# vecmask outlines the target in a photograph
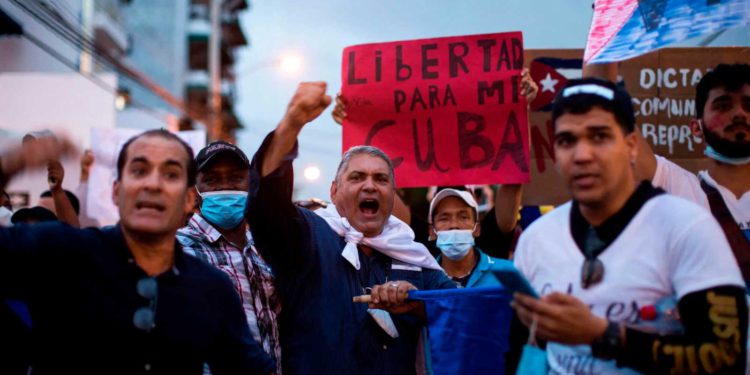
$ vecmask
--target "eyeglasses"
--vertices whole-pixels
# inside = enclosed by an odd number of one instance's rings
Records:
[[[133,321],[134,326],[145,331],[149,331],[155,327],[155,318],[157,302],[158,287],[156,279],[152,277],[146,277],[139,280],[136,285],[137,291],[140,296],[149,300],[149,305],[137,309],[134,314]]]
[[[604,274],[604,264],[597,257],[606,247],[606,243],[599,238],[593,227],[589,226],[588,228],[584,245],[584,254],[586,258],[583,264],[581,272],[581,279],[582,287],[586,289],[593,285],[597,284],[603,280]]]

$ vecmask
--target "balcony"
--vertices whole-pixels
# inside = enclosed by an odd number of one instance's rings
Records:
[[[190,12],[188,28],[189,41],[201,41],[208,40],[211,32],[210,15],[210,10],[207,4],[199,3],[193,3],[190,7]],[[248,43],[247,39],[242,31],[236,10],[233,11],[227,10],[225,2],[225,6],[221,13],[220,19],[221,23],[223,43],[232,48],[247,45]]]
[[[95,4],[92,19],[92,26],[97,47],[109,52],[111,56],[119,56],[125,53],[129,49],[130,43],[129,37],[121,17],[118,1],[114,0],[95,1]]]
[[[192,90],[203,91],[208,90],[210,83],[210,77],[206,71],[192,70],[186,76],[185,82],[187,90]],[[234,95],[234,85],[229,79],[222,79],[221,88],[222,97],[227,98],[232,98]]]

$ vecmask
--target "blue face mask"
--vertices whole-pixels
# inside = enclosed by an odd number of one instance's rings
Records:
[[[237,227],[242,221],[247,200],[247,192],[239,191],[216,191],[212,192],[199,193],[202,199],[201,212],[202,216],[211,223],[223,229],[231,229]]]
[[[738,158],[732,158],[724,155],[715,150],[711,145],[707,145],[704,151],[705,156],[724,163],[734,165],[744,165],[750,163],[750,156],[746,157]]]
[[[548,374],[547,356],[547,352],[533,345],[528,344],[524,346],[521,358],[515,375],[523,375],[544,374]]]
[[[437,240],[436,245],[445,257],[451,260],[458,260],[463,259],[474,245],[474,241],[473,230],[447,230],[445,231],[437,231]]]
[[[529,329],[529,337],[527,343],[523,348],[522,355],[517,368],[516,375],[548,374],[549,370],[547,360],[547,355],[546,351],[538,347],[536,341],[536,332],[538,321],[536,315]]]

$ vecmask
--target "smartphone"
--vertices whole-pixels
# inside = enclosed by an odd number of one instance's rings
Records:
[[[505,269],[498,269],[492,270],[493,275],[496,277],[503,287],[507,289],[511,292],[517,292],[531,296],[535,298],[539,298],[538,294],[534,289],[526,278],[515,268],[509,268]]]

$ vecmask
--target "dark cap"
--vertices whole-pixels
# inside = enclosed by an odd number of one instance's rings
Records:
[[[207,146],[200,150],[196,157],[196,162],[198,166],[198,171],[203,170],[209,163],[213,159],[218,155],[225,153],[228,153],[237,157],[244,165],[249,166],[249,160],[239,147],[224,141],[216,141],[207,145]]]
[[[35,222],[54,221],[58,220],[57,216],[51,211],[47,209],[40,206],[34,206],[36,207],[24,208],[20,209],[14,213],[11,217],[11,223],[15,224],[24,223],[31,221]]]

